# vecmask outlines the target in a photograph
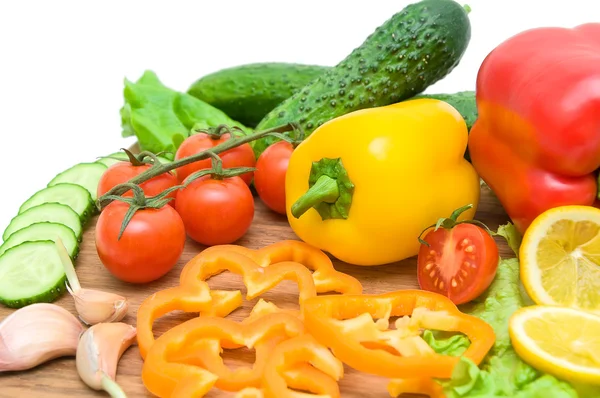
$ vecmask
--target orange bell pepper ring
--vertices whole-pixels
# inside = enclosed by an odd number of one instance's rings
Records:
[[[218,245],[210,247],[204,250],[203,253],[209,252],[215,250],[224,250],[236,252],[245,255],[249,257],[262,267],[267,267],[274,263],[291,261],[300,263],[304,265],[313,272],[313,278],[318,293],[335,292],[343,294],[361,294],[363,288],[359,280],[347,274],[338,271],[334,268],[331,260],[324,252],[317,248],[301,241],[291,240],[284,240],[257,250],[250,249],[242,246],[234,245]],[[190,270],[186,265],[182,272],[182,278]]]
[[[142,380],[148,391],[159,397],[201,397],[214,387],[227,391],[237,391],[250,387],[261,387],[263,374],[267,360],[279,342],[303,334],[305,329],[299,318],[285,313],[267,314],[245,325],[225,318],[206,316],[191,319],[169,330],[159,337],[149,349],[142,370]],[[220,347],[215,343],[223,340],[230,341],[256,350],[256,361],[251,368],[239,368],[233,371],[225,367],[220,356]],[[189,347],[202,348],[207,357],[198,358],[199,364],[181,363],[177,362],[179,356],[189,350]],[[209,369],[199,365],[208,364]]]
[[[343,364],[324,346],[317,342],[313,336],[305,334],[283,341],[274,349],[265,367],[262,382],[262,390],[265,398],[293,398],[298,397],[298,393],[292,389],[307,391],[331,398],[340,398],[338,382],[343,376],[344,372]]]
[[[265,368],[262,380],[262,388],[250,387],[240,390],[234,398],[296,398],[311,395],[297,392],[291,389],[310,392],[324,398],[340,398],[340,392],[338,382],[343,376],[343,365],[327,348],[320,344],[310,335],[305,334],[286,340],[279,344],[271,354]]]
[[[413,394],[426,395],[432,398],[446,398],[446,395],[443,390],[443,387],[433,379],[427,379],[422,378],[418,379],[392,379],[388,384],[388,391],[391,397],[397,397],[404,394]]]
[[[301,304],[307,298],[316,296],[316,289],[310,271],[301,264],[292,262],[282,262],[274,264],[266,268],[261,267],[248,257],[234,252],[212,250],[208,252],[199,254],[187,264],[193,264],[193,272],[186,273],[187,277],[180,279],[180,286],[154,295],[144,301],[138,310],[137,321],[138,334],[137,338],[140,351],[143,359],[154,340],[152,327],[156,317],[174,310],[187,310],[198,311],[202,315],[222,315],[230,312],[241,304],[236,293],[230,293],[226,298],[234,298],[234,300],[209,300],[201,305],[197,305],[199,296],[210,296],[210,290],[205,280],[225,270],[241,275],[247,288],[247,299],[250,300],[271,289],[284,280],[292,280],[297,282],[299,287],[299,300]],[[204,314],[210,310],[211,314]]]
[[[300,295],[300,302],[319,293],[334,291],[342,293],[361,294],[362,286],[358,280],[348,275],[335,270],[330,259],[322,251],[304,243],[290,240],[281,242],[256,251],[233,245],[212,246],[193,258],[184,268],[180,277],[180,286],[158,292],[147,298],[138,309],[137,320],[137,338],[141,356],[145,358],[147,351],[154,341],[152,326],[155,320],[172,311],[181,310],[188,312],[199,312],[201,316],[209,315],[226,316],[242,304],[242,296],[240,290],[232,291],[210,290],[205,280],[226,270],[242,275],[247,291],[247,299],[252,299],[272,288],[285,279],[294,280],[299,283]],[[225,348],[236,348],[225,344]],[[313,270],[312,276],[308,269]]]
[[[332,349],[336,357],[356,370],[393,379],[450,378],[454,367],[459,362],[459,357],[437,354],[420,336],[421,330],[430,329],[464,333],[472,343],[463,355],[477,364],[481,362],[495,341],[494,331],[488,324],[479,318],[462,313],[448,298],[439,294],[420,290],[403,290],[380,295],[322,296],[311,298],[304,303],[303,312],[305,327],[320,343]],[[389,317],[401,317],[395,323],[397,329],[389,329]]]

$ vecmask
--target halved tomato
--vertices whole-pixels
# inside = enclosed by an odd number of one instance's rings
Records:
[[[495,276],[499,260],[498,247],[490,233],[475,221],[456,221],[455,212],[451,218],[447,219],[438,227],[429,231],[423,240],[418,255],[418,281],[421,289],[441,294],[449,298],[457,305],[468,302],[478,297],[489,287]]]

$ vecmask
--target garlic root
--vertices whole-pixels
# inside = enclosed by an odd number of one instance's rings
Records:
[[[58,305],[46,303],[36,303],[17,310],[3,320],[0,324],[0,372],[9,371],[18,371],[30,369],[55,358],[66,356],[75,356],[80,337],[84,330],[79,320],[69,312]]]
[[[99,323],[114,322],[119,322],[124,318],[128,310],[128,303],[126,298],[117,294],[91,289],[82,288],[79,281],[70,257],[61,239],[57,237],[55,242],[68,282],[66,288],[74,299],[76,309],[81,320],[88,325],[94,325]]]
[[[136,338],[136,328],[127,324],[119,322],[120,323],[100,323],[93,326],[84,332],[79,341],[76,356],[76,365],[79,376],[86,385],[95,390],[103,390],[113,397],[125,397],[124,393],[115,380],[118,363],[122,355],[134,342]]]

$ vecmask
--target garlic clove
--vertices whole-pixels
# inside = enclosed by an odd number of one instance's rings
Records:
[[[124,318],[128,310],[127,298],[113,293],[90,289],[85,289],[81,287],[79,280],[75,271],[73,263],[61,239],[56,236],[55,244],[63,266],[67,279],[66,288],[74,299],[76,309],[81,320],[88,325],[93,325],[106,322],[119,322]]]
[[[67,283],[67,289],[74,299],[76,309],[81,320],[88,325],[94,325],[100,323],[119,322],[126,316],[129,306],[126,298],[117,294],[98,290],[81,288],[77,291],[73,291]]]
[[[83,333],[79,342],[76,355],[76,365],[80,378],[91,388],[95,390],[105,390],[113,397],[125,395],[115,381],[118,363],[122,355],[134,342],[136,338],[136,327],[120,322],[118,323],[100,323],[91,327]]]
[[[0,372],[9,371],[18,371],[30,369],[48,361],[59,357],[76,355],[79,339],[84,330],[79,320],[69,312],[58,305],[46,303],[37,303],[19,309],[11,314],[0,323]]]

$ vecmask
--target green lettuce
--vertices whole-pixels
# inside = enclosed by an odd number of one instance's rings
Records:
[[[517,258],[519,257],[519,251],[522,240],[522,236],[521,235],[513,224],[509,222],[509,223],[499,226],[497,234],[503,237],[507,241],[508,245],[514,252]]]
[[[529,298],[525,295],[520,283],[518,258],[500,259],[495,280],[484,294],[470,303],[460,306],[461,311],[480,318],[492,326],[496,335],[496,342],[479,367],[468,359],[462,357],[450,380],[437,380],[443,387],[448,398],[485,398],[504,397],[527,398],[585,398],[600,397],[600,388],[595,387],[574,385],[538,371],[520,359],[511,344],[508,328],[509,317],[518,309],[530,304]],[[441,333],[426,331],[423,337],[435,351],[442,354],[457,356],[462,354],[470,344],[465,335],[445,335]],[[520,244],[519,236],[515,234],[516,230],[510,225],[503,226],[502,234],[507,239],[511,247],[517,252]]]
[[[141,149],[150,151],[155,153],[164,152],[174,153],[184,139],[188,137],[192,130],[213,127],[223,124],[240,127],[244,132],[250,132],[247,128],[232,119],[220,110],[190,95],[173,90],[165,86],[153,71],[146,71],[135,83],[125,79],[124,97],[125,103],[120,112],[123,137],[136,136]]]

